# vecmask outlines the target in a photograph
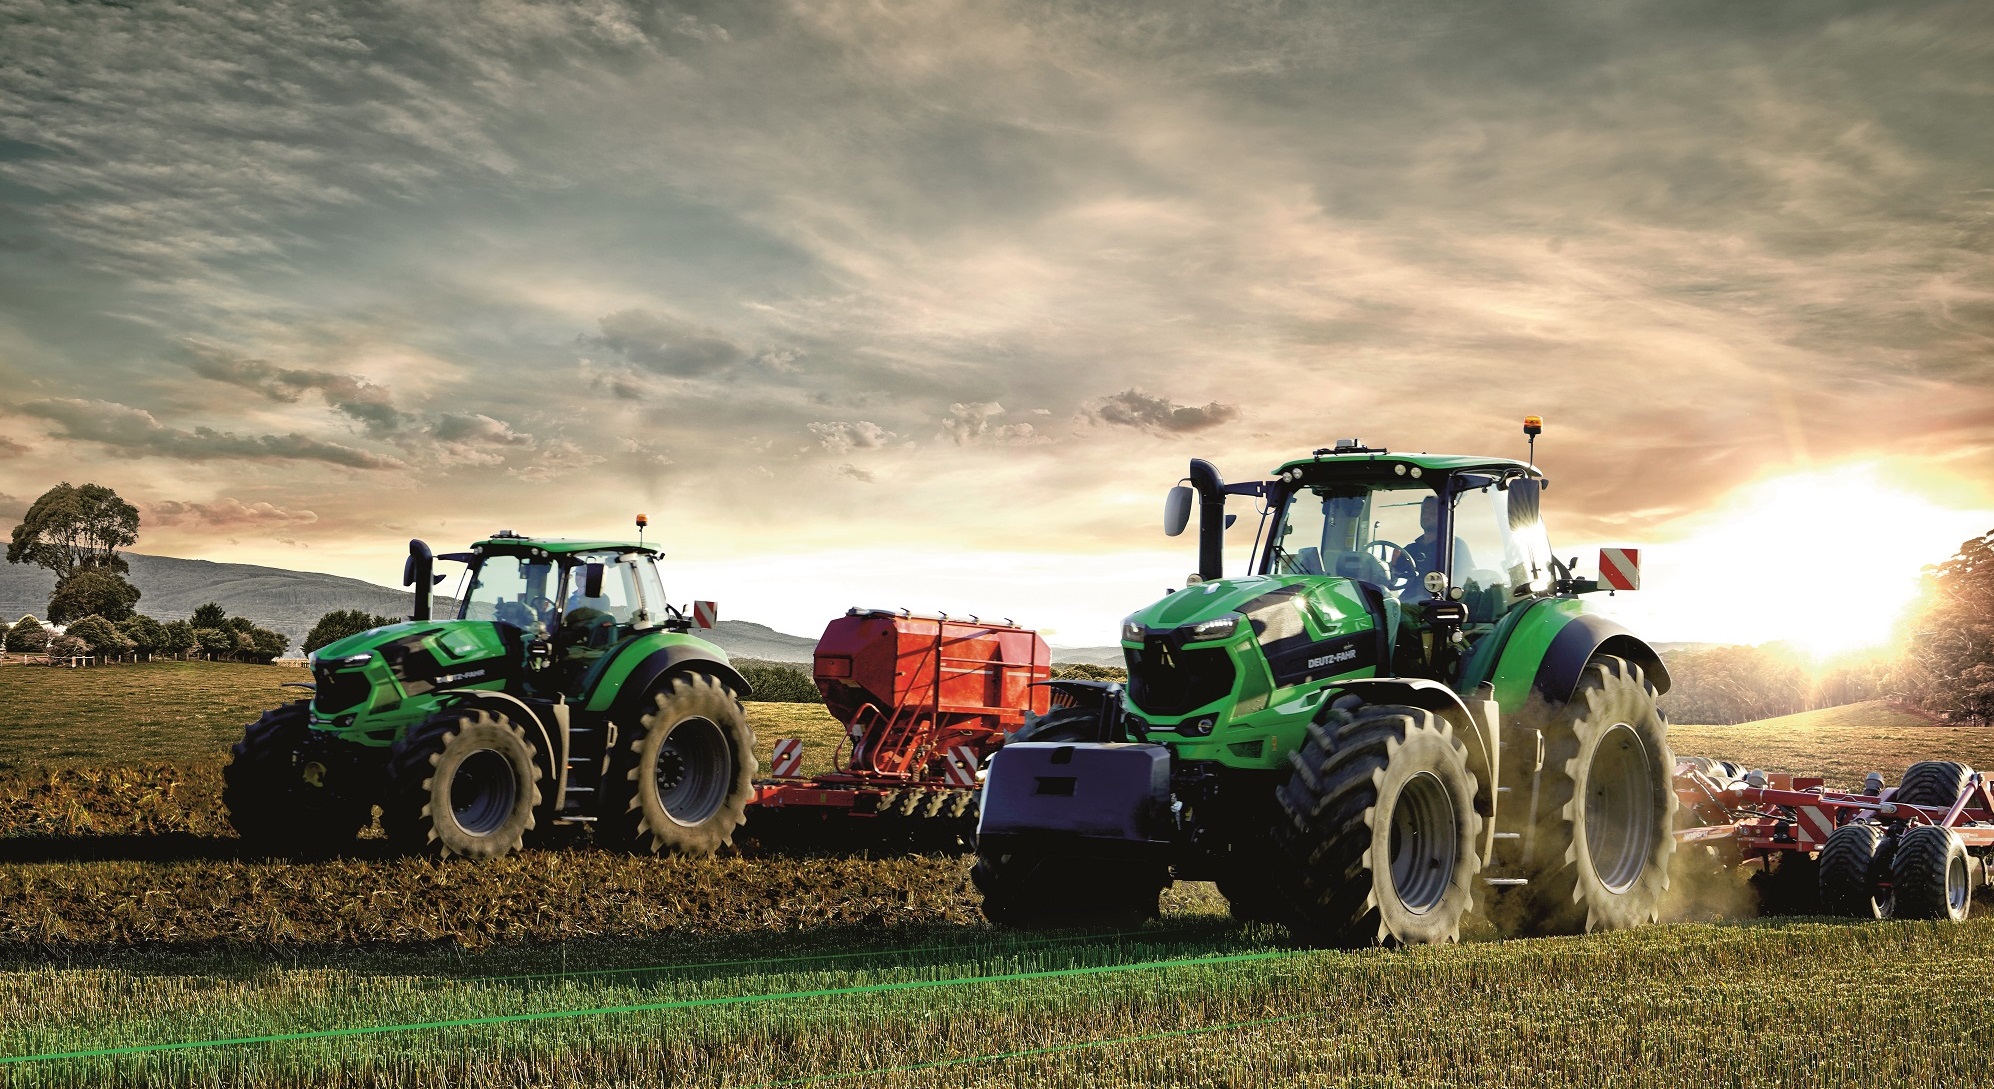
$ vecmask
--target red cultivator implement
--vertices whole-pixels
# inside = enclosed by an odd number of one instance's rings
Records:
[[[1734,763],[1685,757],[1677,762],[1674,786],[1688,823],[1675,832],[1681,847],[1704,847],[1716,863],[1752,865],[1768,913],[1964,920],[1974,891],[1994,878],[1994,794],[1981,774],[1951,760],[1914,763],[1896,787],[1885,788],[1881,774],[1871,773],[1860,794],[1828,791],[1823,779],[1746,770]]]
[[[869,831],[896,845],[946,849],[962,846],[973,835],[982,763],[1033,713],[1047,712],[1050,695],[1040,683],[1050,678],[1050,648],[1035,632],[1006,623],[855,608],[828,625],[814,652],[814,678],[831,714],[847,727],[828,773],[802,778],[803,740],[778,739],[770,778],[759,781],[747,828],[761,842],[810,841],[813,829],[846,839]]]

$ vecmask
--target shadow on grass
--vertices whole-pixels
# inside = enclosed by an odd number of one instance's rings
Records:
[[[599,938],[505,946],[470,952],[448,940],[353,944],[329,943],[265,946],[220,943],[66,944],[41,947],[0,944],[0,973],[39,970],[110,970],[129,975],[247,979],[275,971],[336,971],[364,977],[423,978],[438,984],[477,984],[532,990],[576,984],[595,986],[641,985],[816,972],[1000,962],[1033,955],[1094,960],[1201,956],[1280,944],[1286,933],[1278,927],[1249,926],[1207,916],[1153,921],[1138,927],[1023,931],[973,924],[927,924],[886,927],[835,925],[751,934],[693,935],[662,932],[631,939]]]

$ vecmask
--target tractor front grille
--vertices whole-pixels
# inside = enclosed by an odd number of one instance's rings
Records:
[[[1150,639],[1140,650],[1124,647],[1129,675],[1129,697],[1137,707],[1150,714],[1168,716],[1185,714],[1230,695],[1237,672],[1226,648],[1216,647],[1189,650],[1170,646],[1160,639]]]
[[[315,689],[313,705],[320,714],[332,714],[349,710],[365,701],[372,686],[360,669],[340,670],[322,664],[314,666]]]

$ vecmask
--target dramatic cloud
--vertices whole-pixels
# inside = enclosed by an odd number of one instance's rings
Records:
[[[894,434],[869,421],[835,422],[813,422],[807,425],[810,433],[815,436],[819,447],[834,454],[844,454],[856,449],[868,449],[886,446],[896,439]]]
[[[951,403],[948,414],[941,420],[941,436],[959,447],[984,442],[1013,445],[1025,445],[1045,440],[1030,422],[996,423],[996,418],[1005,414],[1006,409],[998,402],[966,403]]]
[[[506,460],[505,450],[532,447],[534,436],[516,431],[509,423],[481,414],[446,413],[438,417],[427,431],[427,437],[433,441],[430,446],[438,460],[449,465],[489,466],[501,464]]]
[[[18,411],[55,422],[63,428],[62,437],[140,453],[200,462],[218,459],[318,461],[358,469],[388,469],[404,467],[400,461],[339,444],[313,439],[300,434],[245,436],[204,427],[187,430],[163,426],[149,412],[113,402],[77,399],[47,399],[19,406]]]
[[[316,523],[319,515],[310,510],[286,510],[264,501],[246,504],[234,497],[223,497],[211,502],[158,501],[145,506],[144,524],[173,526],[190,525],[226,529],[255,527],[275,529]]]
[[[693,376],[717,371],[747,359],[748,351],[716,330],[667,315],[639,308],[615,312],[600,319],[601,336],[589,338],[590,343],[618,353],[628,362],[658,373],[676,376]]]
[[[208,345],[190,345],[191,369],[204,377],[255,391],[272,400],[295,403],[308,391],[318,391],[329,406],[365,424],[369,431],[378,434],[394,432],[403,419],[393,405],[388,390],[353,375],[277,367],[265,361],[232,356]]]
[[[1201,406],[1177,405],[1165,398],[1148,394],[1137,388],[1131,388],[1091,404],[1084,410],[1087,417],[1098,422],[1162,432],[1195,432],[1239,419],[1241,410],[1235,405],[1214,402]]]

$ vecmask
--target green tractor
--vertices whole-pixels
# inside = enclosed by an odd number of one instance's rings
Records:
[[[730,841],[753,794],[754,741],[740,702],[752,692],[721,649],[688,633],[690,620],[667,603],[653,550],[636,541],[539,539],[502,530],[464,552],[435,557],[422,541],[412,541],[403,581],[414,588],[413,618],[333,642],[312,655],[313,696],[267,712],[248,728],[224,773],[223,800],[232,823],[254,850],[329,853],[351,847],[378,804],[390,843],[405,851],[482,858],[504,856],[560,825],[590,825],[598,843],[656,852],[706,856]],[[437,558],[467,565],[452,620],[431,617]]]
[[[1237,918],[1285,922],[1305,942],[1343,946],[1453,942],[1478,900],[1492,919],[1519,933],[1563,933],[1627,927],[1657,918],[1673,851],[1673,762],[1656,698],[1670,683],[1657,652],[1621,626],[1583,611],[1579,595],[1601,588],[1552,556],[1539,505],[1548,483],[1531,463],[1498,458],[1396,453],[1345,440],[1279,467],[1271,479],[1229,485],[1202,459],[1166,502],[1166,533],[1181,533],[1198,503],[1199,568],[1186,585],[1128,617],[1121,633],[1129,684],[1068,692],[1070,706],[1034,720],[986,769],[974,878],[991,921],[1022,926],[1130,920],[1156,915],[1160,893],[1173,879],[1214,880]],[[1262,519],[1250,576],[1221,577],[1227,497],[1252,499]]]

